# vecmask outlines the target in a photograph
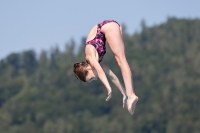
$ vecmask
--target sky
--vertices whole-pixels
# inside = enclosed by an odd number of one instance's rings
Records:
[[[145,20],[147,26],[149,27],[166,22],[168,17],[185,18],[193,19],[200,18],[200,0],[166,0],[168,1],[160,0],[0,0],[0,59],[5,59],[10,53],[20,53],[24,51],[32,49],[38,54],[43,50],[47,51],[56,46],[61,50],[65,49],[67,43],[73,38],[78,47],[81,42],[82,37],[86,37],[92,27],[100,21],[108,19],[113,19],[122,24],[122,23],[126,25],[126,31],[130,34],[140,31],[141,26],[140,25],[142,20]]]

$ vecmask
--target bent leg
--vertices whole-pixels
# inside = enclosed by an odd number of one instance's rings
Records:
[[[127,94],[129,98],[127,101],[128,110],[132,115],[135,108],[135,104],[137,103],[138,99],[139,98],[135,95],[133,85],[131,69],[130,68],[126,58],[125,53],[124,43],[122,39],[122,30],[117,23],[113,22],[105,24],[102,28],[102,33],[103,31],[105,35],[108,43],[113,53],[118,65],[119,65],[120,69],[121,69],[122,75],[124,82]]]

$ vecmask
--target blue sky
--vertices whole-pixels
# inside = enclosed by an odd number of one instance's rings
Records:
[[[0,0],[0,59],[4,58],[11,53],[18,53],[27,50],[34,49],[38,54],[42,50],[49,50],[53,47],[58,46],[60,50],[64,49],[67,42],[68,42],[73,38],[78,46],[80,43],[82,37],[86,37],[92,26],[101,21],[107,19],[113,19],[121,23],[126,24],[127,32],[131,34],[140,30],[140,23],[143,18],[148,26],[157,25],[166,21],[167,17],[188,18],[200,18],[200,1],[196,0],[166,0],[168,1],[160,0],[123,0],[83,0],[33,0]]]

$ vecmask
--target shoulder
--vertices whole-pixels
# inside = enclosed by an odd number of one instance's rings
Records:
[[[87,60],[92,59],[96,59],[98,62],[98,54],[94,46],[90,45],[86,45],[85,50],[85,55]]]
[[[85,53],[87,57],[88,55],[91,56],[94,54],[96,49],[94,48],[95,47],[90,44],[89,44],[85,46]]]

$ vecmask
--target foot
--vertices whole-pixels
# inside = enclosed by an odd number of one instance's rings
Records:
[[[134,113],[135,108],[136,104],[139,99],[135,94],[134,96],[128,97],[127,103],[127,107],[130,114],[133,115]]]

